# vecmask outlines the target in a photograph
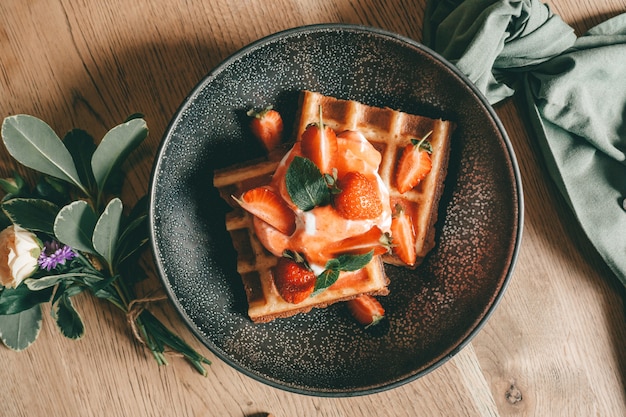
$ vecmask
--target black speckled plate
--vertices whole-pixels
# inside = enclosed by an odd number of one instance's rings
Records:
[[[460,350],[483,325],[501,297],[512,272],[520,243],[523,210],[521,184],[514,154],[506,134],[491,107],[454,67],[420,44],[403,37],[376,29],[349,25],[317,25],[284,31],[254,43],[227,59],[203,79],[182,104],[166,132],[155,163],[150,188],[150,218],[154,258],[164,286],[176,308],[200,340],[222,360],[247,375],[272,386],[303,394],[325,396],[348,396],[372,393],[399,386],[436,368]],[[459,123],[453,139],[449,171],[441,204],[436,247],[416,271],[387,266],[391,295],[380,298],[388,317],[380,326],[366,330],[354,323],[343,304],[266,324],[253,324],[247,317],[244,290],[236,270],[236,256],[223,223],[226,207],[212,187],[212,170],[258,156],[262,153],[247,130],[246,109],[272,104],[283,114],[287,127],[294,122],[298,95],[303,88],[338,97],[430,116],[448,118]]]

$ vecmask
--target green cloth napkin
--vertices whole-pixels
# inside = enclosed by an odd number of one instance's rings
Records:
[[[617,277],[626,287],[626,212],[624,199],[626,195],[626,14],[619,15],[595,27],[577,38],[572,28],[539,0],[430,0],[425,11],[423,42],[455,64],[483,93],[493,105],[520,91],[528,105],[533,130],[551,175],[568,202],[589,239]]]

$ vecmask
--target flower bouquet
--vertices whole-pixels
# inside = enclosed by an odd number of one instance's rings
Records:
[[[6,117],[2,125],[2,139],[8,151],[19,163],[42,174],[32,187],[16,171],[11,178],[0,179],[0,188],[5,192],[0,207],[0,338],[7,347],[17,351],[25,349],[36,340],[42,325],[42,306],[47,305],[54,320],[63,335],[72,339],[81,338],[85,332],[84,325],[72,301],[73,297],[85,291],[98,298],[109,301],[126,315],[137,338],[148,347],[159,364],[166,364],[165,351],[169,349],[183,355],[201,374],[206,375],[204,364],[211,363],[162,324],[149,310],[140,307],[145,300],[137,298],[134,288],[136,283],[145,276],[138,259],[148,240],[147,209],[146,198],[140,199],[132,209],[126,210],[118,195],[124,179],[120,167],[126,158],[148,135],[147,126],[141,115],[134,115],[107,132],[98,145],[86,131],[79,129],[70,130],[61,141],[49,125],[37,118],[25,114]]]

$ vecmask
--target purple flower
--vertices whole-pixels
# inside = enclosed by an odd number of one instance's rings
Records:
[[[41,268],[49,271],[55,268],[59,265],[65,265],[66,262],[72,259],[77,255],[73,252],[72,248],[66,245],[61,246],[59,242],[56,241],[44,242],[44,247],[38,259],[38,263]]]

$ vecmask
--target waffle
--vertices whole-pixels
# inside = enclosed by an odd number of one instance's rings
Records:
[[[226,214],[226,227],[232,239],[233,245],[238,254],[237,269],[242,279],[248,302],[248,315],[253,322],[261,323],[310,311],[313,308],[322,308],[334,303],[351,299],[361,294],[386,295],[388,282],[380,257],[376,257],[362,270],[354,272],[342,272],[337,282],[318,294],[313,296],[298,304],[288,303],[280,296],[272,278],[272,269],[277,262],[277,258],[266,250],[255,236],[252,216],[244,210],[233,200],[232,196],[239,196],[245,191],[269,183],[276,168],[288,149],[277,149],[266,158],[219,170],[214,173],[214,184],[221,196],[233,209]]]
[[[451,122],[407,114],[387,108],[372,107],[353,101],[342,100],[303,90],[301,95],[298,114],[295,125],[294,137],[299,138],[308,125],[319,121],[319,107],[322,106],[324,122],[338,132],[346,130],[359,130],[382,155],[379,174],[389,189],[392,206],[399,202],[412,219],[416,233],[418,264],[433,247],[438,206],[446,174],[449,151],[449,139],[454,126]],[[265,158],[218,170],[214,174],[214,184],[221,196],[233,208],[226,216],[226,226],[238,255],[237,270],[243,282],[248,302],[248,315],[252,321],[260,323],[309,311],[313,308],[322,308],[337,302],[349,300],[362,294],[379,295],[388,295],[388,279],[384,270],[383,262],[399,265],[404,265],[396,256],[375,257],[363,270],[352,272],[342,272],[337,282],[323,291],[297,304],[287,303],[279,294],[272,277],[272,270],[278,259],[263,247],[255,235],[252,216],[240,207],[231,196],[241,196],[245,191],[270,183],[274,172],[289,148],[275,149]],[[399,193],[393,180],[400,150],[414,138],[422,137],[432,130],[429,140],[433,148],[432,160],[433,168],[427,176],[416,188],[403,194]]]
[[[324,123],[332,128],[338,133],[345,130],[356,130],[362,133],[366,138],[382,154],[382,161],[379,170],[379,174],[389,189],[392,207],[401,203],[406,213],[412,217],[416,241],[417,262],[413,267],[419,265],[427,254],[435,245],[435,224],[437,220],[438,206],[447,172],[450,146],[450,138],[455,126],[452,122],[409,114],[387,108],[371,107],[355,101],[343,100],[304,90],[300,96],[299,113],[295,127],[295,137],[299,138],[309,124],[319,122],[319,108],[322,107]],[[421,138],[432,131],[428,139],[431,143],[433,150],[431,157],[432,163],[432,170],[418,186],[402,195],[395,185],[395,171],[401,150],[414,138]],[[384,256],[385,263],[406,266],[403,262],[392,254]]]

